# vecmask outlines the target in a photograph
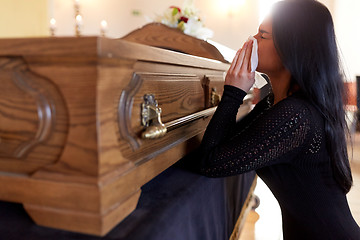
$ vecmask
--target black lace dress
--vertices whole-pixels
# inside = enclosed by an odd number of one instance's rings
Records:
[[[314,107],[299,93],[294,94],[281,101],[274,106],[270,106],[268,97],[262,101],[243,119],[237,123],[236,115],[246,93],[240,89],[225,85],[222,99],[213,117],[208,126],[199,149],[195,151],[198,167],[203,175],[210,177],[221,177],[244,173],[255,169],[260,178],[267,184],[280,204],[282,214],[284,239],[303,239],[360,239],[360,229],[354,220],[350,211],[346,197],[334,179],[328,153],[325,146],[324,121],[322,117]]]

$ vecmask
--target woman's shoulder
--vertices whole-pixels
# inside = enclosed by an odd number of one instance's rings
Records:
[[[307,109],[312,106],[309,100],[307,100],[305,95],[300,92],[295,92],[297,93],[292,94],[279,102],[278,104],[274,105],[275,107],[276,105],[284,107],[285,106],[291,106],[301,108],[307,108]]]
[[[273,97],[272,93],[267,96],[261,101],[256,105],[252,112],[255,113],[251,114],[256,116],[261,114],[272,121],[279,122],[290,120],[291,118],[295,118],[301,121],[307,122],[309,125],[313,123],[323,124],[323,119],[320,113],[317,109],[305,95],[299,92],[298,92],[291,95],[274,105],[273,102]]]
[[[298,92],[289,96],[273,106],[274,110],[278,108],[278,111],[284,111],[291,115],[292,114],[300,114],[306,119],[308,119],[312,121],[318,121],[322,122],[322,117],[320,113],[316,107],[314,105],[303,93],[299,92]]]

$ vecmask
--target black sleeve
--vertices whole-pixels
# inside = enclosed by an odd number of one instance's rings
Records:
[[[286,154],[296,154],[296,152],[305,141],[307,133],[310,128],[310,122],[309,118],[310,112],[306,106],[292,99],[280,102],[269,109],[256,116],[251,123],[241,128],[236,128],[236,114],[246,94],[245,92],[235,87],[225,85],[222,99],[207,128],[200,146],[197,152],[197,164],[202,174],[211,177],[220,177],[233,175],[253,170],[270,165],[290,158],[282,158]],[[235,128],[237,132],[234,133]]]

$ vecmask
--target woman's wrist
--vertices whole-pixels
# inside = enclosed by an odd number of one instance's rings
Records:
[[[225,97],[227,97],[231,98],[237,102],[241,102],[242,104],[244,97],[248,94],[245,91],[240,88],[237,87],[232,85],[224,85],[223,99]]]

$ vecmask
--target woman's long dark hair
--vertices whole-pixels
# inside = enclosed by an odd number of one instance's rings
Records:
[[[325,128],[326,144],[331,160],[334,177],[346,194],[352,186],[352,178],[350,166],[348,158],[346,142],[346,134],[347,127],[344,108],[344,84],[342,71],[335,37],[333,21],[330,13],[324,5],[315,0],[284,0],[275,4],[272,12],[273,20],[273,38],[275,46],[285,67],[289,70],[292,76],[292,84],[298,84],[305,95],[323,115],[325,120]]]

